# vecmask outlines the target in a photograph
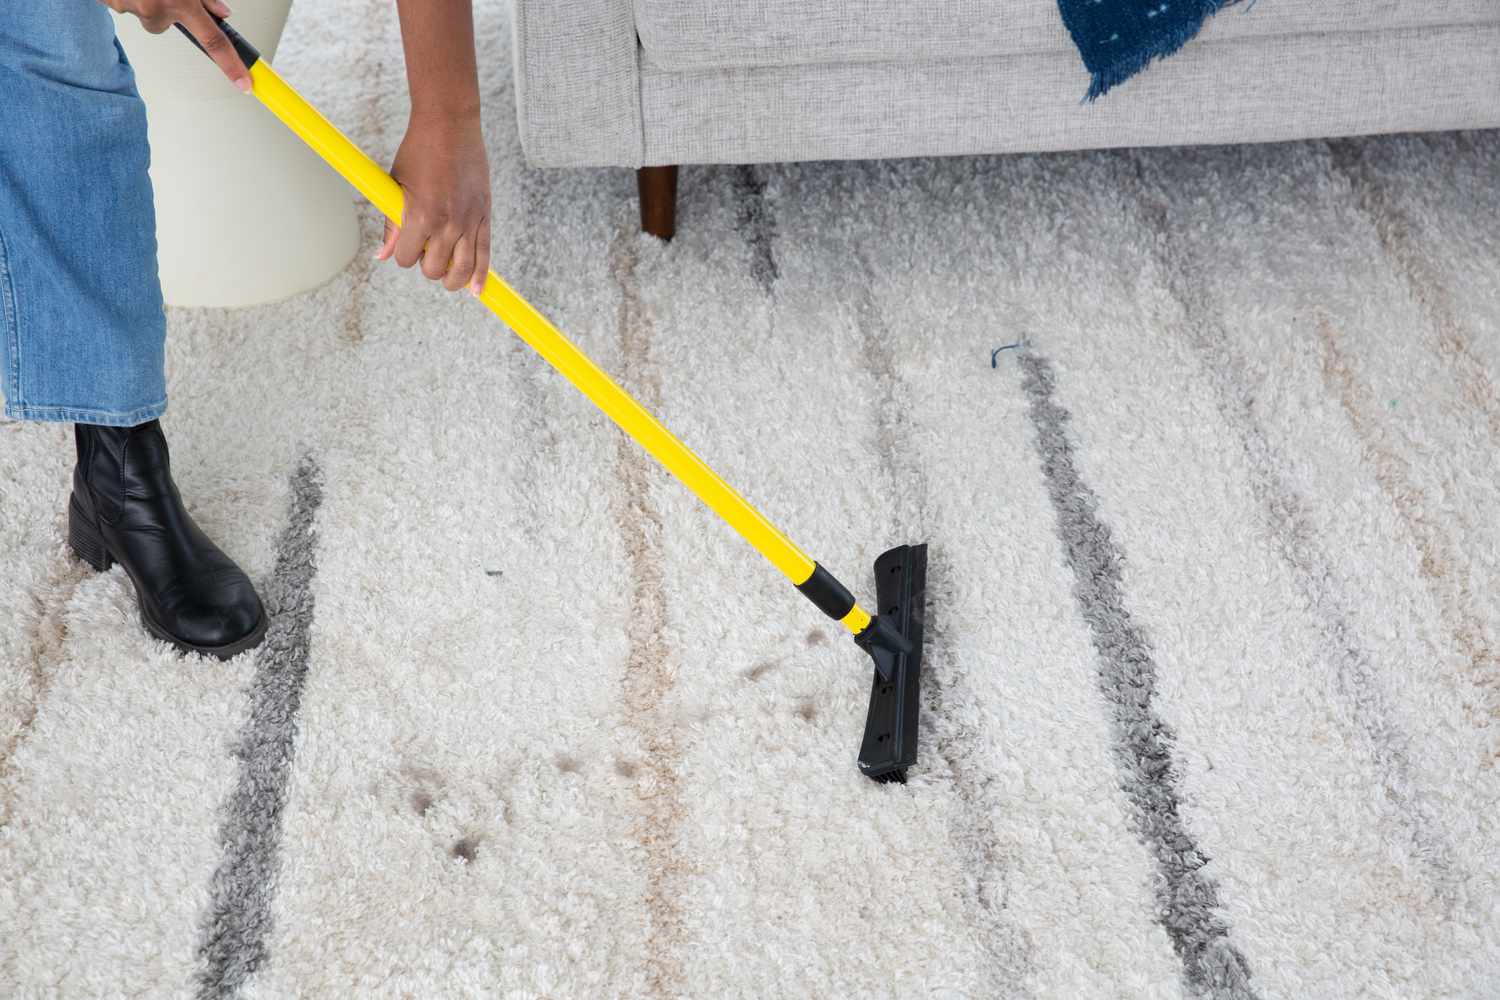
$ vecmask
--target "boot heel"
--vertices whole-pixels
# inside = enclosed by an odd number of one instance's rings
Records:
[[[68,517],[68,539],[70,547],[82,560],[94,569],[100,571],[107,571],[114,562],[106,547],[96,525],[89,521],[74,499],[70,497]]]

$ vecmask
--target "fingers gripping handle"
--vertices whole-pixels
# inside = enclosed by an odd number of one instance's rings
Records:
[[[223,32],[235,49],[246,69],[250,69],[261,58],[258,50],[240,34],[226,21],[214,15],[210,14],[217,25]],[[175,27],[196,47],[207,54],[199,40],[179,22]]]

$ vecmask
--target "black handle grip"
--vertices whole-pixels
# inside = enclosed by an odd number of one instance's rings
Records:
[[[214,21],[223,32],[233,46],[247,69],[254,65],[261,58],[258,50],[240,34],[226,21],[214,15],[210,14]],[[200,51],[204,51],[203,46],[195,36],[181,24],[177,23],[175,27],[197,47]]]

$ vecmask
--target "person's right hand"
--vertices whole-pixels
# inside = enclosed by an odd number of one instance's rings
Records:
[[[193,36],[234,85],[243,92],[250,92],[252,84],[248,71],[232,44],[210,15],[228,19],[231,12],[228,6],[220,0],[99,0],[117,13],[137,15],[145,30],[154,34],[162,33],[179,22]]]

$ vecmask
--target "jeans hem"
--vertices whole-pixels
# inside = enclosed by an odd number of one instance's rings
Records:
[[[5,403],[5,417],[15,420],[54,422],[70,422],[122,427],[131,427],[158,418],[166,412],[167,402],[164,400],[129,411],[122,411],[72,407]]]

